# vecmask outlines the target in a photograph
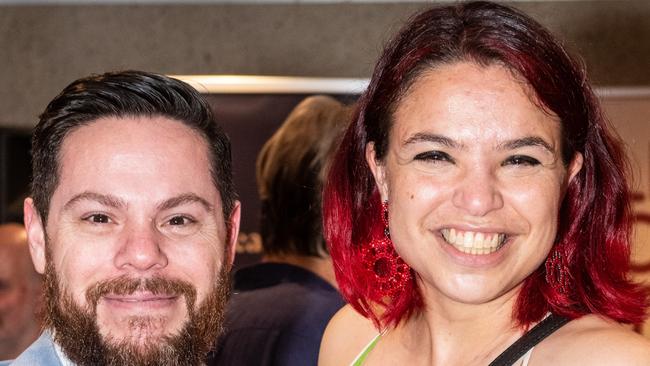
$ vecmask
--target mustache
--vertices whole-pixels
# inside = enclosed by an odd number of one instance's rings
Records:
[[[188,306],[188,310],[193,309],[196,299],[196,290],[192,284],[186,281],[164,277],[159,275],[146,278],[134,278],[123,274],[122,276],[98,282],[87,289],[86,294],[86,300],[92,309],[96,309],[97,304],[101,298],[107,295],[130,295],[137,291],[150,292],[155,295],[159,294],[177,296],[184,296]]]

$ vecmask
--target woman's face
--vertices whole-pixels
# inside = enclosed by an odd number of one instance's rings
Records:
[[[558,117],[541,110],[531,99],[533,90],[500,65],[481,66],[467,61],[440,66],[422,74],[396,108],[387,151],[382,161],[375,162],[373,144],[368,145],[366,154],[380,191],[382,200],[388,200],[391,238],[398,253],[419,275],[420,286],[425,293],[435,298],[470,304],[485,303],[498,298],[514,289],[530,274],[543,263],[553,244],[557,229],[558,213],[566,186],[581,168],[583,158],[578,154],[566,167],[561,158],[561,129]]]

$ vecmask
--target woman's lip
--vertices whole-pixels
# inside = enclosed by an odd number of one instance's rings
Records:
[[[505,228],[504,226],[498,225],[483,225],[461,224],[449,224],[445,225],[440,225],[434,230],[439,231],[446,229],[454,229],[457,231],[469,232],[480,233],[502,233],[508,235],[514,235],[513,230]]]
[[[512,237],[507,237],[502,245],[494,252],[487,254],[481,254],[481,255],[465,253],[459,250],[445,240],[440,231],[437,231],[435,234],[438,238],[442,250],[448,254],[453,261],[463,266],[478,268],[490,267],[498,264],[503,260],[505,251],[509,250],[510,245],[512,241]]]

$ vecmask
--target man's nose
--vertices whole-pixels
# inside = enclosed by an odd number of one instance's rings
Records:
[[[482,217],[492,211],[503,207],[503,198],[498,185],[497,179],[492,171],[486,168],[480,168],[476,169],[469,169],[465,171],[455,187],[452,199],[454,206],[466,212],[471,216]]]
[[[168,259],[162,247],[162,236],[151,223],[143,223],[142,224],[134,225],[128,228],[125,233],[115,258],[115,265],[119,268],[129,268],[141,271],[145,271],[153,269],[160,269],[166,267],[168,263]]]

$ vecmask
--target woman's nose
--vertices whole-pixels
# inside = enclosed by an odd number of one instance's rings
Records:
[[[482,217],[494,210],[497,210],[503,207],[503,198],[494,175],[489,169],[471,169],[464,173],[455,190],[452,198],[454,206],[464,211],[473,216]]]

